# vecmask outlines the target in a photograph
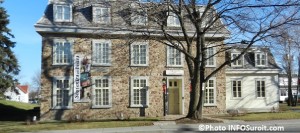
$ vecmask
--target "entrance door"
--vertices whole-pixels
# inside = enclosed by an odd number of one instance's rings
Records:
[[[179,91],[181,87],[181,81],[178,79],[169,79],[168,88],[168,101],[169,105],[168,103],[169,112],[167,113],[172,114],[180,114],[180,110],[179,112],[180,106],[180,95]]]

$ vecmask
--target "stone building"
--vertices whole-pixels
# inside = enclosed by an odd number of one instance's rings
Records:
[[[41,117],[42,120],[56,119],[72,119],[76,118],[87,119],[114,119],[122,117],[126,118],[133,117],[160,117],[164,115],[163,82],[166,82],[166,87],[169,93],[167,98],[168,102],[167,115],[184,115],[188,112],[190,84],[189,75],[184,58],[184,55],[177,50],[162,43],[153,38],[162,38],[159,28],[155,23],[148,19],[146,15],[137,15],[129,12],[135,7],[133,3],[139,3],[137,0],[50,0],[44,15],[35,25],[36,30],[42,37],[42,44]],[[226,108],[225,70],[223,69],[208,81],[209,85],[206,89],[207,95],[204,106],[204,113],[209,114],[224,113]],[[215,44],[222,43],[228,35],[228,31],[221,31],[206,35],[206,39]],[[207,66],[208,69],[214,69],[225,60],[225,53],[221,53],[209,59]],[[169,16],[167,23],[169,30],[180,37],[180,26],[176,17]],[[218,47],[210,47],[207,54],[212,56]],[[153,31],[150,36],[145,36],[146,31]],[[189,31],[193,31],[193,27],[189,26]]]

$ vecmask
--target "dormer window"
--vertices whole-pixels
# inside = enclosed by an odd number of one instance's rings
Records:
[[[232,67],[242,67],[243,65],[243,56],[242,56],[233,62],[231,64]],[[231,53],[231,60],[235,59],[236,57],[240,55],[240,53]]]
[[[140,10],[136,11],[137,12],[132,14],[134,15],[131,17],[131,24],[134,25],[147,25],[147,20],[148,22],[147,16],[148,18],[147,13],[146,11],[138,11]]]
[[[93,7],[93,20],[95,23],[108,24],[110,23],[111,17],[110,12],[110,8],[106,7]]]
[[[255,53],[255,66],[260,67],[265,67],[267,64],[267,58],[265,57],[267,57],[266,54],[267,53]]]
[[[65,4],[62,4],[58,5],[54,5],[53,9],[54,11],[54,21],[57,22],[72,22],[72,6],[70,5]]]
[[[180,24],[178,16],[174,13],[173,12],[169,12],[167,20],[167,26],[178,27],[180,27]]]

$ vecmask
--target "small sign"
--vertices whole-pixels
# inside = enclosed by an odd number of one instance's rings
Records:
[[[74,102],[80,102],[80,93],[81,85],[80,78],[81,70],[80,72],[81,68],[81,59],[80,55],[76,54],[75,56],[74,54]]]
[[[166,70],[166,75],[184,75],[184,71],[182,70]]]

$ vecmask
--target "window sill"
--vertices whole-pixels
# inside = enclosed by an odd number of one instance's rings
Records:
[[[52,66],[72,66],[74,64],[71,63],[67,63],[69,64],[52,64]]]
[[[98,64],[95,63],[91,65],[97,67],[103,66],[101,67],[111,67],[113,65],[109,64]]]
[[[95,109],[107,109],[112,108],[112,105],[102,106],[98,106],[94,105],[90,108]]]
[[[168,65],[165,67],[172,68],[183,68],[183,65],[178,66],[180,65]]]
[[[138,65],[132,64],[129,66],[134,67],[148,67],[149,65],[148,64],[144,65]]]
[[[214,104],[205,104],[202,106],[207,107],[214,107],[218,105]]]
[[[73,109],[73,107],[72,106],[62,107],[57,106],[55,107],[50,108],[53,110],[66,110]]]
[[[130,108],[148,108],[148,105],[130,105]]]

